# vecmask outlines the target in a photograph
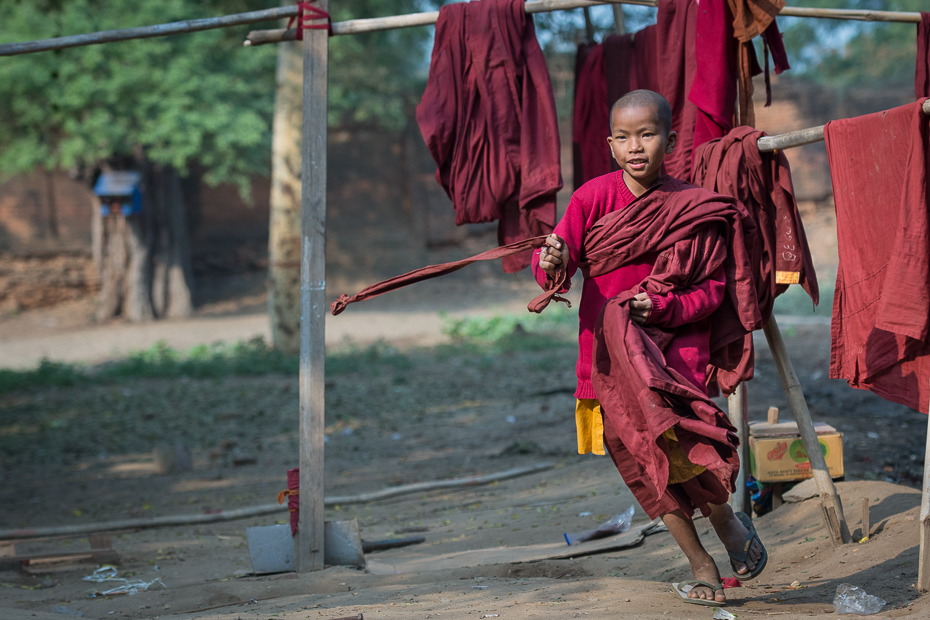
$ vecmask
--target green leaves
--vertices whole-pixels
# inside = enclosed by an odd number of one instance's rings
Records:
[[[245,181],[253,174],[267,171],[270,148],[270,120],[273,112],[275,55],[274,46],[246,50],[241,44],[244,33],[237,28],[77,48],[8,58],[0,60],[0,172],[12,173],[26,171],[38,166],[71,168],[90,167],[106,157],[134,154],[141,147],[152,162],[174,166],[183,173],[193,164],[207,167],[207,181]],[[219,1],[165,0],[156,3],[125,0],[75,0],[64,3],[36,3],[0,0],[0,40],[7,42],[161,23],[266,8],[275,4],[258,0]]]

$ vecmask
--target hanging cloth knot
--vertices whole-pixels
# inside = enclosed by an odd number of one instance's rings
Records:
[[[296,40],[303,40],[303,31],[311,29],[325,29],[329,31],[329,35],[332,36],[332,29],[331,18],[328,12],[312,5],[315,0],[297,1],[298,14],[290,18],[287,25],[287,29],[291,29],[296,21]],[[316,20],[320,20],[325,19],[327,23],[310,23]]]

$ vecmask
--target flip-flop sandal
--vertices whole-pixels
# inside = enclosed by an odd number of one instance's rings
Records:
[[[691,580],[683,582],[671,584],[673,589],[686,603],[700,605],[721,607],[726,605],[725,601],[722,603],[712,599],[690,598],[688,595],[693,588],[698,587],[705,587],[711,589],[716,597],[716,592],[723,589],[722,584],[713,585],[707,582],[696,580]]]
[[[733,574],[738,580],[750,580],[759,576],[766,566],[768,557],[766,549],[759,538],[750,517],[741,511],[734,514],[747,530],[747,534],[743,548],[740,552],[727,551],[730,561]],[[746,574],[742,574],[738,572],[735,562],[741,563],[745,565],[748,564],[749,552],[753,540],[757,540],[762,548],[761,555],[753,570]]]

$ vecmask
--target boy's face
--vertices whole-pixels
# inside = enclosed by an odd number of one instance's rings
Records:
[[[611,119],[612,134],[608,139],[612,154],[621,169],[641,186],[648,188],[660,175],[661,168],[665,155],[672,152],[677,138],[677,134],[667,130],[659,120],[656,110],[649,106],[622,108],[615,110]]]

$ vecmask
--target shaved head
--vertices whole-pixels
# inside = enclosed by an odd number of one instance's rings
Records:
[[[672,112],[669,102],[660,94],[650,90],[641,89],[629,92],[616,101],[612,106],[610,115],[611,131],[613,131],[613,119],[616,111],[635,108],[639,109],[644,108],[654,110],[656,121],[665,129],[666,133],[671,132],[672,118]]]

